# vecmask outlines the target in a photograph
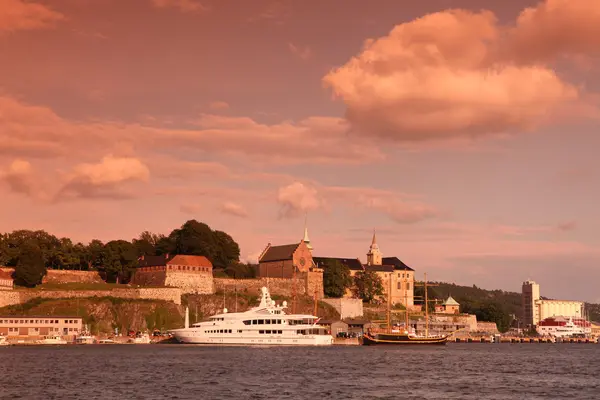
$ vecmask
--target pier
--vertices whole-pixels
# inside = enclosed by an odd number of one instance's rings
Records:
[[[599,338],[588,339],[582,338],[577,339],[571,338],[538,338],[516,337],[486,337],[472,338],[456,338],[450,342],[457,343],[555,343],[560,344],[564,343],[575,344],[599,344]]]

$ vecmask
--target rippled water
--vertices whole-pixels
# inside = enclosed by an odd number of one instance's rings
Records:
[[[320,348],[268,347],[260,348],[171,345],[132,345],[41,347],[0,347],[0,399],[7,399],[346,399],[600,399],[600,345],[582,344],[450,344],[444,347],[424,348],[361,347],[357,346]]]

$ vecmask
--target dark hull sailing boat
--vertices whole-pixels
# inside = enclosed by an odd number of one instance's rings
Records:
[[[409,323],[408,312],[408,308],[406,308],[405,317],[405,330],[401,331],[396,329],[391,329],[391,319],[390,308],[391,310],[390,296],[388,296],[387,330],[384,332],[378,332],[371,330],[363,334],[361,340],[363,345],[445,345],[449,338],[449,335],[429,335],[429,324],[426,273],[424,285],[425,289],[424,303],[426,323],[425,335],[417,335],[408,332]],[[390,291],[387,293],[391,293],[391,275],[390,278]],[[405,305],[408,303],[405,300]]]
[[[377,333],[373,334],[367,333],[363,334],[362,343],[364,345],[445,345],[448,339],[448,336],[437,336],[419,337],[419,336],[402,333],[393,333]]]

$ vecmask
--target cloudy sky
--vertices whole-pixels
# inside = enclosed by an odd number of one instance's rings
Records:
[[[522,280],[536,279],[546,297],[599,301],[600,257],[600,171],[597,152],[600,147],[600,4],[597,0],[495,1],[467,0],[327,0],[0,0],[0,230],[42,229],[78,240],[132,238],[144,230],[166,233],[192,217],[231,234],[241,245],[243,259],[254,259],[267,243],[284,244],[301,239],[305,213],[316,255],[365,258],[374,228],[384,256],[396,256],[431,279],[519,291]]]

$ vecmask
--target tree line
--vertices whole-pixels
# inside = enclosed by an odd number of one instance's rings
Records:
[[[153,233],[145,231],[131,241],[123,240],[112,240],[105,243],[95,239],[86,244],[79,242],[74,242],[69,238],[60,238],[45,231],[18,230],[0,235],[0,265],[15,268],[14,278],[17,285],[31,287],[40,284],[48,269],[79,270],[97,270],[107,282],[127,283],[132,278],[135,267],[139,265],[138,258],[144,256],[185,254],[206,256],[213,264],[214,268],[227,272],[234,271],[246,271],[247,267],[239,265],[240,249],[238,243],[226,232],[211,229],[207,224],[190,219],[180,227],[173,230],[167,235]]]

